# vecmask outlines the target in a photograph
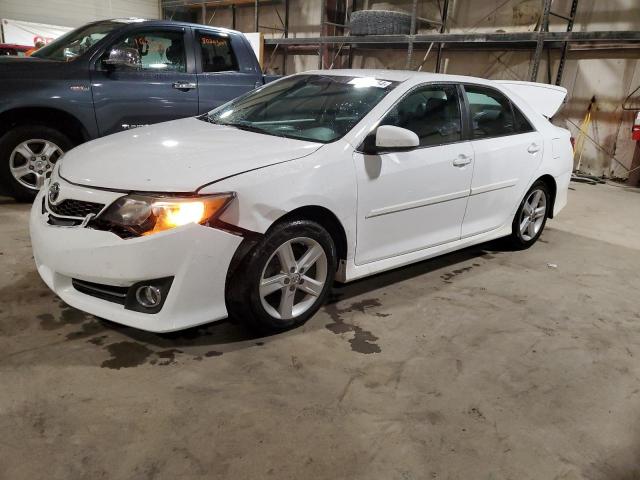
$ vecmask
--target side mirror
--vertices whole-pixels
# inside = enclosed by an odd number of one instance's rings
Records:
[[[373,132],[366,137],[363,143],[363,152],[366,154],[374,154],[387,151],[409,150],[419,146],[420,142],[418,136],[410,130],[403,128],[390,125],[379,126],[374,133]]]
[[[119,66],[126,67],[139,67],[141,64],[141,58],[139,53],[136,49],[130,48],[114,48],[110,50],[109,55],[103,62],[106,65],[115,67]]]

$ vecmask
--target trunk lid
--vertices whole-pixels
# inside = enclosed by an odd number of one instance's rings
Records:
[[[533,108],[545,117],[550,118],[556,114],[562,106],[567,95],[567,91],[564,87],[534,82],[517,81],[499,80],[498,83],[524,99]]]

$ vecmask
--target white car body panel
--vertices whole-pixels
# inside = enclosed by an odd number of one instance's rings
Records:
[[[523,197],[531,182],[534,174],[538,169],[543,157],[543,139],[538,131],[520,134],[471,141],[474,159],[473,178],[462,229],[462,237],[466,237],[498,228],[511,218],[515,200]]]
[[[135,129],[100,138],[77,147],[66,153],[60,174],[68,181],[86,186],[120,190],[167,192],[192,192],[205,183],[245,171],[295,159],[310,154],[321,146],[316,143],[265,135],[212,124],[193,118],[188,118]]]
[[[46,223],[40,210],[33,207],[30,218],[30,232],[36,266],[42,280],[66,303],[100,317],[138,328],[156,332],[169,332],[224,318],[227,314],[224,295],[226,273],[233,254],[243,239],[223,231],[193,224],[156,234],[151,246],[147,237],[123,240],[111,233],[87,228],[51,227]],[[72,278],[114,286],[128,286],[142,280],[175,275],[172,291],[160,312],[154,315],[127,310],[120,304],[100,300],[77,291],[72,285]],[[34,205],[42,204],[43,190],[36,198]]]
[[[513,90],[514,86],[476,78],[425,73],[364,70],[337,70],[321,74],[370,77],[402,82],[376,105],[352,130],[339,140],[326,144],[290,139],[217,126],[198,119],[184,119],[125,132],[84,144],[68,153],[50,181],[64,184],[60,196],[108,204],[128,191],[215,193],[235,192],[237,196],[219,219],[246,231],[263,234],[283,216],[300,208],[318,208],[336,217],[346,236],[346,252],[340,263],[337,280],[346,282],[510,234],[514,214],[531,183],[544,176],[552,177],[557,186],[553,214],[565,207],[572,166],[572,153],[568,131],[552,125],[540,110]],[[226,231],[198,225],[189,225],[154,235],[124,240],[107,231],[49,226],[44,219],[41,193],[35,201],[31,217],[31,232],[38,271],[49,286],[69,304],[111,320],[151,331],[171,331],[225,317],[226,274],[243,237]],[[486,85],[505,93],[535,127],[534,132],[375,155],[365,155],[356,150],[386,112],[411,88],[432,82]],[[74,291],[70,278],[126,287],[143,279],[175,274],[171,293],[161,312],[149,316]]]
[[[407,152],[396,152],[380,155],[366,155],[356,152],[354,156],[358,187],[357,225],[358,229],[355,262],[360,265],[460,239],[460,229],[465,213],[473,171],[473,150],[469,141],[453,144],[415,149]],[[456,167],[455,162],[465,158],[470,162]]]

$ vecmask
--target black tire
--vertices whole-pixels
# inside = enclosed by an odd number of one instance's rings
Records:
[[[10,167],[10,157],[13,151],[17,146],[26,141],[32,139],[39,139],[51,142],[58,146],[64,153],[74,147],[74,143],[63,133],[51,127],[44,125],[20,125],[10,130],[0,137],[0,181],[5,192],[20,202],[32,202],[38,191],[27,187],[18,182],[11,172]]]
[[[363,10],[352,12],[350,20],[350,35],[354,36],[369,35],[405,35],[410,33],[411,17],[409,14],[401,12],[382,10]]]
[[[313,316],[324,303],[334,281],[337,263],[337,256],[334,241],[328,232],[317,223],[306,220],[291,220],[277,224],[269,230],[253,249],[249,251],[228,278],[226,290],[227,306],[231,319],[240,321],[261,333],[276,333],[300,326]],[[267,311],[263,305],[260,293],[260,283],[263,277],[263,272],[279,247],[288,241],[302,237],[311,239],[321,246],[326,256],[326,279],[321,292],[310,307],[299,315],[289,319],[276,318]],[[275,291],[274,295],[285,295],[280,291]]]
[[[518,250],[523,250],[529,248],[538,240],[544,229],[549,214],[549,210],[552,206],[550,193],[548,187],[544,182],[539,180],[535,182],[525,195],[514,217],[512,224],[512,233],[508,238],[508,242],[511,247]],[[530,236],[524,236],[521,230],[521,223],[527,215],[523,213],[525,205],[535,191],[541,191],[544,196],[544,215],[541,217],[542,221],[539,228],[535,234]]]

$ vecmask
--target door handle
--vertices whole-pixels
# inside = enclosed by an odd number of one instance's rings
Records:
[[[181,90],[188,90],[195,89],[197,88],[197,84],[195,83],[183,81],[173,82],[173,88]]]
[[[457,158],[453,160],[452,164],[457,167],[461,167],[467,165],[471,163],[472,159],[471,157],[463,154],[459,154]]]
[[[528,146],[527,150],[530,154],[534,154],[540,151],[540,147],[538,144],[534,143],[533,143]]]

